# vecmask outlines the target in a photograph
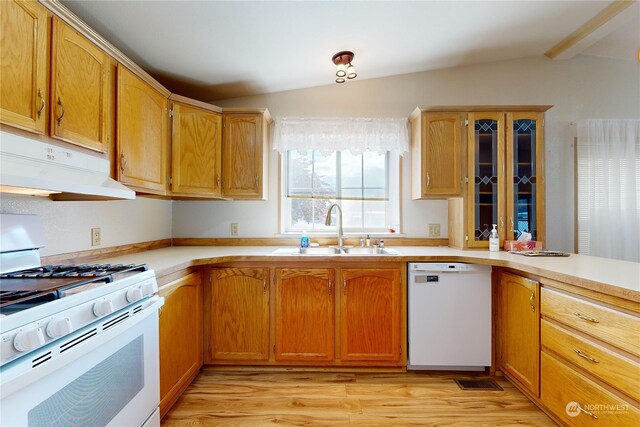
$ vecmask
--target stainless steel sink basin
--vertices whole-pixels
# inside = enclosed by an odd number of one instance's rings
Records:
[[[359,255],[398,255],[398,252],[392,249],[385,248],[371,247],[348,247],[343,249],[346,254]]]
[[[307,247],[305,248],[297,248],[297,253],[301,254],[314,255],[333,255],[340,254],[341,250],[336,247]]]

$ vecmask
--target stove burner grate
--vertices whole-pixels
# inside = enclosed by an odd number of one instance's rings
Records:
[[[1,274],[0,278],[34,278],[81,277],[94,277],[107,276],[114,273],[126,271],[147,271],[146,265],[142,265],[128,264],[129,265],[118,264],[114,265],[110,264],[83,264],[81,265],[49,265]]]

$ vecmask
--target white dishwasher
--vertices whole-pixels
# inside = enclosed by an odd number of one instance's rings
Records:
[[[408,263],[409,282],[408,287],[408,370],[458,370],[473,371],[482,370],[491,365],[492,334],[491,329],[491,266],[457,263]]]

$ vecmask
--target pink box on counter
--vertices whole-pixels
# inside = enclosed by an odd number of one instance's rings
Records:
[[[543,249],[543,245],[541,241],[529,241],[525,242],[523,241],[509,240],[505,240],[504,245],[504,251],[539,251]]]

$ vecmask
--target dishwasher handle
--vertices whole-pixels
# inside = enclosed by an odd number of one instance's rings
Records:
[[[486,265],[459,263],[409,263],[409,270],[411,274],[431,274],[454,273],[466,273],[489,272],[491,271],[491,267]]]

